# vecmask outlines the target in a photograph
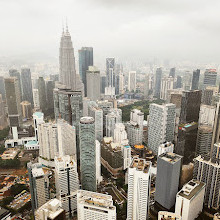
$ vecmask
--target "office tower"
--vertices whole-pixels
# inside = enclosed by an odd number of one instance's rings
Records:
[[[45,87],[46,91],[46,95],[47,107],[47,113],[49,114],[53,114],[54,112],[54,105],[53,94],[53,90],[55,87],[55,82],[51,80],[47,80],[45,81],[46,83],[46,89]]]
[[[31,73],[29,68],[22,68],[21,71],[21,83],[22,95],[22,99],[23,101],[27,101],[31,103],[33,106],[33,99],[32,86]]]
[[[98,186],[102,180],[101,171],[101,148],[100,143],[97,139],[95,142],[96,146],[96,180]]]
[[[174,213],[163,211],[159,211],[158,214],[158,220],[182,220],[181,216],[178,215]]]
[[[196,154],[199,155],[206,155],[212,153],[210,152],[211,150],[212,138],[213,132],[212,127],[207,125],[200,125],[198,129],[196,145]]]
[[[67,156],[55,157],[54,162],[55,160],[55,176],[56,188],[57,198],[61,201],[62,207],[65,211],[66,215],[66,217],[72,217],[74,213],[77,209],[77,191],[79,188],[79,183],[76,162],[72,156],[66,155]]]
[[[170,103],[170,104],[159,105],[157,104],[150,104],[149,116],[148,141],[148,147],[149,147],[155,152],[153,153],[158,153],[158,147],[163,143],[168,141],[169,142],[173,142],[174,138],[175,120],[176,115],[175,110],[175,105]]]
[[[176,195],[178,191],[180,175],[182,164],[182,156],[172,153],[165,153],[158,156],[157,161],[157,173],[156,184],[155,201],[157,202],[164,207],[164,208],[169,209],[173,207],[175,203]]]
[[[201,157],[201,155],[194,159],[194,163],[193,178],[200,181],[205,183],[206,185],[204,204],[204,205],[208,207],[208,208],[219,209],[220,191],[220,180],[219,182],[220,176],[220,163],[218,159],[209,159],[209,157]]]
[[[176,88],[182,88],[182,77],[181,76],[177,76]]]
[[[83,97],[83,116],[88,116],[89,112],[88,114],[89,107],[91,102],[90,99],[86,98],[88,97]]]
[[[6,96],[5,98],[5,86],[4,77],[0,76],[0,94],[2,95],[2,99],[5,100]]]
[[[27,101],[24,101],[22,102],[21,103],[22,117],[25,119],[30,119],[32,116],[32,112],[31,103]]]
[[[120,145],[124,145],[124,146],[128,145],[127,133],[125,129],[125,125],[122,123],[117,123],[115,124],[114,135],[114,141],[115,143],[119,143]]]
[[[168,98],[168,90],[174,89],[174,78],[172,77],[166,77],[162,78],[161,84],[160,95],[160,99],[165,100],[169,99]]]
[[[86,83],[87,96],[91,101],[95,101],[100,100],[100,72],[97,67],[93,66],[89,66],[88,68],[89,68],[86,72],[86,79],[87,85]]]
[[[9,72],[10,77],[16,77],[18,81],[19,89],[21,96],[21,100],[23,100],[22,97],[22,92],[21,81],[21,77],[19,72],[17,71],[19,70],[14,69],[10,69]]]
[[[144,80],[144,97],[147,98],[148,98],[149,94],[149,74],[146,74]]]
[[[193,220],[197,218],[202,211],[203,209],[203,205],[205,190],[205,183],[195,180],[191,180],[186,184],[185,184],[181,190],[177,193],[176,198],[175,213],[182,217],[183,220]]]
[[[60,76],[60,83],[66,86],[66,88],[71,89],[74,91],[81,91],[83,95],[84,93],[84,86],[80,79],[80,77],[77,73],[76,75],[75,63],[74,50],[73,48],[70,34],[68,30],[68,28],[67,26],[65,32],[63,29],[63,31],[60,44],[59,54]]]
[[[119,77],[119,94],[124,94],[124,74],[120,72]]]
[[[74,161],[77,161],[76,142],[76,134],[75,127],[71,125],[69,125],[66,121],[62,119],[58,119],[57,122],[57,134],[59,150],[59,156],[61,156],[68,155],[73,157]]]
[[[41,164],[39,163],[35,163],[29,162],[27,165],[28,174],[29,178],[30,187],[31,197],[32,211],[33,211],[40,207],[44,204],[49,200],[49,182],[48,173],[44,170],[43,169]]]
[[[88,109],[88,113],[87,116],[93,117],[95,120],[95,135],[96,141],[97,139],[100,143],[102,141],[103,135],[103,110],[97,106],[96,102],[94,105],[91,104]]]
[[[128,85],[128,90],[131,92],[135,92],[136,90],[136,71],[131,71],[129,72]]]
[[[216,108],[214,119],[213,132],[212,144],[211,147],[212,147],[211,151],[212,151],[214,144],[219,142],[220,134],[220,110],[219,106],[220,108],[220,102],[219,102],[215,104]]]
[[[215,143],[213,147],[212,156],[211,154],[212,159],[216,159],[220,161],[220,143]]]
[[[1,130],[7,127],[8,125],[8,123],[5,110],[5,104],[2,99],[2,94],[0,94],[0,130]]]
[[[216,69],[206,69],[205,74],[204,72],[204,76],[203,87],[206,88],[206,86],[215,86],[216,84],[217,74]]]
[[[114,178],[118,178],[117,177],[119,173],[123,168],[123,158],[121,146],[119,143],[114,143],[112,137],[104,137],[102,142],[101,149],[101,162],[102,164]]]
[[[124,85],[119,85],[122,83],[123,84],[124,79],[123,78],[123,68],[122,64],[116,64],[115,67],[115,94],[118,95],[120,94],[120,89],[121,89],[120,87]],[[122,76],[122,79],[120,79],[121,78]],[[122,82],[120,81],[122,80]]]
[[[127,220],[140,219],[146,219],[148,218],[149,204],[150,195],[151,177],[151,162],[149,162],[143,159],[138,158],[134,158],[129,168],[128,169],[128,190],[127,211]]]
[[[123,162],[123,170],[129,169],[127,168],[130,166],[132,158],[131,153],[131,147],[127,145],[128,146],[123,146],[122,144],[121,149],[122,147]]]
[[[174,148],[174,144],[171,142],[164,142],[166,143],[161,143],[163,144],[159,145],[158,150],[158,156],[162,155],[160,154],[169,153],[173,153]]]
[[[39,110],[40,108],[39,93],[38,89],[33,89],[33,96],[34,108],[35,110]]]
[[[95,126],[94,119],[91,117],[82,117],[80,120],[79,130],[80,150],[80,165],[81,179],[82,189],[88,190],[91,191],[96,191],[96,154],[95,133]]]
[[[79,190],[77,194],[77,210],[78,220],[95,220],[93,219],[100,220],[116,220],[116,208],[113,204],[112,196],[104,194],[93,192],[83,190]]]
[[[115,87],[109,87],[111,86],[105,88],[105,97],[110,98],[115,98]]]
[[[213,90],[208,89],[204,89],[202,92],[202,96],[201,103],[205,105],[211,105],[212,102]]]
[[[154,97],[155,95],[158,99],[160,96],[161,83],[162,73],[162,68],[157,68],[156,73],[155,82]]]
[[[144,113],[137,109],[133,109],[130,114],[130,120],[126,125],[127,132],[129,143],[129,144],[133,146],[135,145],[142,144],[143,140],[143,129]]]
[[[105,93],[105,89],[107,82],[106,84],[107,78],[106,76],[101,76],[100,80],[100,84],[101,94],[104,94]]]
[[[199,119],[199,125],[205,125],[213,127],[214,126],[214,122],[215,118],[216,108],[215,106],[206,105],[202,105],[200,106]]]
[[[193,90],[195,91],[183,91],[182,96],[181,105],[180,122],[181,123],[189,123],[193,121],[196,122],[198,122],[199,118],[199,114],[201,101],[201,91],[197,90]]]
[[[89,66],[93,66],[93,48],[91,47],[82,47],[81,50],[78,51],[79,55],[79,73],[82,81],[84,85],[84,92],[85,96],[88,96],[87,91],[87,74],[86,72],[89,68]]]
[[[60,219],[64,220],[66,219],[65,212],[61,205],[61,201],[55,198],[50,200],[40,207],[35,211],[35,220],[62,220]]]
[[[41,111],[45,113],[47,109],[48,104],[47,103],[46,96],[46,92],[45,81],[43,77],[39,77],[38,82],[38,89],[39,97],[40,109],[43,110]]]
[[[199,85],[200,71],[199,69],[193,71],[192,85],[191,89],[194,90],[198,90]]]
[[[74,125],[76,129],[76,138],[77,154],[79,157],[79,123],[80,119],[83,115],[83,108],[82,93],[79,91],[74,91],[67,89],[54,89],[54,107],[55,119],[61,118],[68,122],[70,125]]]
[[[8,109],[8,113],[9,123],[10,127],[18,127],[20,126],[22,122],[21,109],[20,102],[21,104],[21,99],[20,95],[18,82],[17,78],[13,77],[9,77],[11,78],[5,78],[5,83],[6,101]]]
[[[115,87],[115,58],[106,58],[106,69],[107,83],[107,87]]]
[[[36,140],[38,141],[39,140],[38,135],[39,137],[38,133],[38,130],[39,124],[44,123],[44,114],[41,112],[35,112],[33,115],[34,127]]]
[[[106,136],[109,137],[113,137],[114,135],[115,124],[117,123],[121,123],[122,121],[122,110],[120,109],[110,109],[108,114],[106,116]]]
[[[44,123],[38,124],[38,131],[39,149],[39,156],[44,159],[45,158],[48,160],[53,160],[56,155],[58,155],[59,151],[57,135],[57,125],[52,123],[48,123],[42,122]]]
[[[171,68],[170,70],[169,77],[175,78],[175,68]]]

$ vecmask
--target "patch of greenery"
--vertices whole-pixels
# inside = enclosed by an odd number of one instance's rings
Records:
[[[0,130],[0,141],[4,140],[8,135],[9,133],[9,127],[6,128],[2,130]]]
[[[14,185],[10,188],[11,192],[12,195],[15,196],[22,192],[24,190],[29,191],[28,187],[26,185],[22,184],[16,184]]]
[[[20,161],[16,158],[17,159],[2,160],[0,157],[0,168],[19,168],[20,166]]]
[[[0,154],[2,154],[6,149],[3,144],[2,146],[1,144],[0,149]]]

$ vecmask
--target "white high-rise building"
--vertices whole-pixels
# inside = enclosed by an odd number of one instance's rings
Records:
[[[38,110],[39,109],[40,109],[39,94],[39,93],[38,89],[33,89],[33,95],[34,109]]]
[[[52,123],[42,123],[38,125],[38,129],[39,147],[39,154],[41,158],[44,158],[48,160],[53,160],[55,156],[59,154],[58,141],[57,129],[57,125]]]
[[[196,219],[203,209],[203,205],[205,190],[205,183],[195,180],[191,180],[185,185],[184,185],[182,189],[177,193],[176,198],[175,213],[182,217],[183,220],[192,220]]]
[[[131,163],[132,158],[131,155],[131,147],[127,145],[128,146],[122,146],[122,150],[123,160],[124,161],[123,166],[123,170],[127,169],[127,167],[128,169]]]
[[[39,124],[43,123],[44,121],[44,114],[41,112],[35,112],[33,115],[34,127],[36,140],[38,141],[38,128]]]
[[[115,124],[114,135],[114,142],[124,146],[128,145],[127,133],[125,129],[125,127],[123,123],[117,123]]]
[[[214,125],[215,118],[216,108],[215,106],[207,105],[202,105],[200,106],[199,119],[199,125],[207,125],[213,127]]]
[[[148,203],[150,196],[149,191],[150,193],[151,177],[151,162],[147,162],[146,160],[139,158],[134,158],[129,168],[128,169],[128,185],[127,216],[127,220],[138,220],[147,219],[148,215],[148,211],[149,207]]]
[[[165,77],[163,78],[162,79],[161,84],[160,95],[160,99],[165,100],[169,99],[168,98],[168,90],[170,90],[174,89],[174,78],[172,77]]]
[[[88,115],[86,116],[90,116],[94,118],[95,120],[95,137],[98,141],[102,141],[103,137],[103,111],[102,109],[98,107],[96,103],[90,103],[88,110]]]
[[[148,147],[152,149],[154,153],[158,153],[158,148],[162,143],[167,142],[171,142],[174,140],[175,120],[176,115],[175,110],[175,105],[170,103],[170,104],[159,105],[157,104],[151,104],[150,107],[148,125]]]
[[[127,131],[128,136],[129,144],[133,146],[136,145],[142,144],[143,140],[143,129],[144,113],[143,113],[139,110],[135,109],[131,111],[130,116],[130,123],[129,121],[126,125]]]
[[[135,93],[136,89],[136,71],[131,71],[129,72],[128,85],[128,90],[130,91],[134,91]]]
[[[37,209],[35,213],[35,220],[46,220],[50,219],[51,220],[64,219],[65,217],[65,212],[63,208],[61,206],[61,201],[55,198],[55,199],[50,200],[46,203]]]
[[[119,75],[119,94],[123,94],[124,92],[124,75],[125,74],[121,73]]]
[[[109,137],[113,137],[114,135],[115,124],[123,122],[122,121],[122,113],[121,109],[110,109],[109,113],[106,115],[106,136]]]
[[[79,190],[77,194],[77,210],[78,220],[116,220],[116,208],[113,204],[112,196],[104,194],[88,191],[83,190]]]
[[[75,162],[73,157],[72,157],[68,155],[60,157],[55,157],[55,177],[57,196],[58,197],[62,204],[62,208],[66,211],[66,216],[71,217],[76,210],[77,208],[77,191],[79,188],[79,184],[76,161]]]
[[[101,91],[100,90],[100,72],[97,67],[93,66],[89,66],[89,68],[86,72],[87,86],[87,96],[90,100],[95,101],[100,100]]]
[[[75,127],[71,125],[69,125],[66,121],[62,119],[58,119],[57,122],[58,143],[59,149],[59,156],[69,155],[74,157],[74,160],[77,161],[76,144],[76,134]]]
[[[96,177],[97,185],[99,185],[102,180],[101,171],[101,148],[100,143],[97,139],[96,142]]]

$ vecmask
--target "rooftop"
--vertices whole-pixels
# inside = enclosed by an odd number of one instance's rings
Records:
[[[32,115],[34,115],[38,117],[43,117],[45,115],[41,112],[36,112]]]
[[[168,152],[161,154],[159,157],[164,160],[170,163],[175,163],[183,158],[182,157],[182,156],[179,155],[174,153]]]
[[[44,172],[42,168],[36,167],[35,166],[32,170],[32,173],[33,177],[37,177],[44,176]]]
[[[94,123],[94,118],[92,117],[83,117],[80,119],[80,123],[83,124],[90,124]]]
[[[205,186],[205,183],[201,182],[197,180],[192,180],[190,181],[186,184],[183,186],[182,190],[179,191],[177,195],[185,198],[189,200],[193,199]]]
[[[144,173],[148,173],[151,165],[151,162],[145,160],[145,159],[140,158],[136,157],[138,158],[134,158],[130,166],[130,168],[135,168],[139,171],[143,171]]]

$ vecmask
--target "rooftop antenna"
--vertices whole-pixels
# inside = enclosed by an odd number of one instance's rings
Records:
[[[66,32],[68,32],[68,27],[67,16],[66,19]]]

